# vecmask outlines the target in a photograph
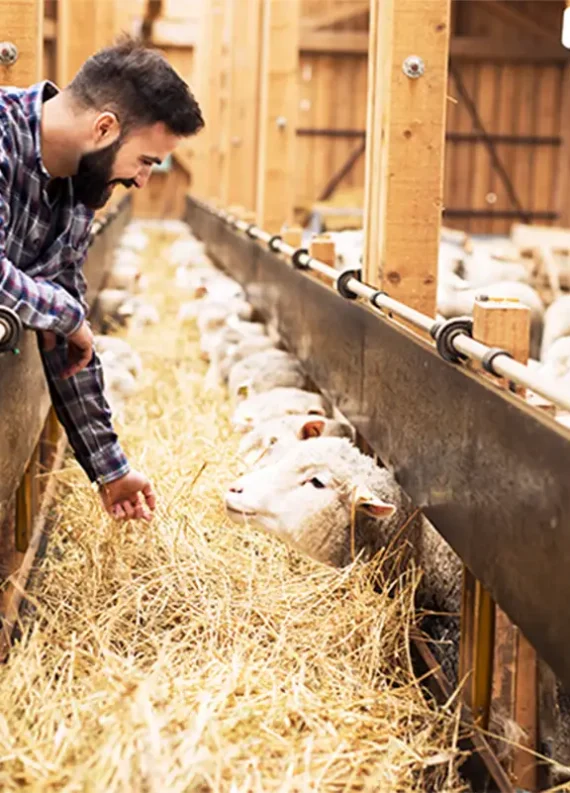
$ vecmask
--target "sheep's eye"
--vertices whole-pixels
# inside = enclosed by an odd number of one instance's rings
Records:
[[[269,445],[274,445],[278,442],[278,438],[276,437],[271,437],[269,440]]]
[[[326,485],[317,477],[313,477],[308,481],[315,487],[321,489],[326,487]]]

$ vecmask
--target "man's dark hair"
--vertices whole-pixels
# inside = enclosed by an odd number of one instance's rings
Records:
[[[131,129],[161,122],[175,135],[187,137],[194,134],[204,127],[204,121],[198,104],[189,87],[160,53],[127,36],[122,36],[114,45],[98,51],[85,62],[68,87],[75,100],[84,107],[112,111],[117,115],[124,134]]]

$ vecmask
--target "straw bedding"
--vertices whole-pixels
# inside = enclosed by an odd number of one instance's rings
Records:
[[[426,700],[411,670],[407,637],[413,622],[413,570],[379,590],[379,563],[338,572],[299,558],[263,534],[234,525],[225,517],[221,495],[240,467],[226,400],[201,394],[205,365],[198,357],[197,330],[176,325],[179,298],[168,263],[160,259],[160,242],[156,234],[146,256],[151,298],[163,315],[161,327],[122,333],[142,355],[145,366],[140,394],[129,402],[119,431],[132,462],[152,477],[160,503],[152,523],[117,524],[104,514],[84,475],[70,458],[59,476],[59,495],[49,550],[31,588],[34,619],[25,621],[22,637],[0,675],[0,788],[4,791],[229,791],[378,791],[465,791],[459,778],[458,721],[454,702],[442,710]]]

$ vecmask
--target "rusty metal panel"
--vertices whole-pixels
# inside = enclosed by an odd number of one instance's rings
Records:
[[[570,431],[469,371],[444,362],[429,344],[363,306],[340,298],[332,289],[291,268],[287,261],[233,230],[192,199],[188,199],[187,218],[197,234],[205,239],[222,266],[245,285],[250,298],[267,319],[275,318],[286,345],[299,356],[316,385],[332,398],[398,479],[401,485],[521,630],[566,686],[570,686],[570,635],[567,630],[570,583]]]

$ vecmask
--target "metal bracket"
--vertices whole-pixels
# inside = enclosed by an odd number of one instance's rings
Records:
[[[20,318],[12,309],[5,307],[0,307],[0,353],[11,351],[15,354],[19,353],[18,345],[22,330],[22,324]]]
[[[404,73],[411,79],[416,79],[422,76],[425,71],[425,65],[423,59],[420,57],[415,55],[411,55],[404,60],[402,68]]]
[[[2,65],[9,66],[14,64],[18,58],[19,54],[18,47],[17,49],[16,45],[9,41],[0,42],[0,62]]]

